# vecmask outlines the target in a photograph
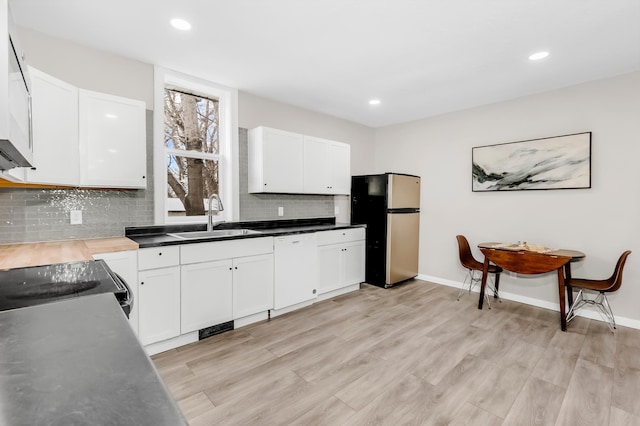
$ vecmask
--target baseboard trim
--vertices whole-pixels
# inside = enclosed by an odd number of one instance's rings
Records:
[[[500,297],[504,299],[539,307],[559,312],[559,304],[516,294],[500,291]],[[443,285],[451,287],[460,288],[463,282],[445,279],[438,277],[420,274],[415,278],[437,284]],[[616,324],[636,329],[640,329],[640,320],[617,316],[615,316]],[[598,312],[588,308],[585,308],[579,311],[577,316],[604,322],[604,321]],[[479,293],[479,289],[471,290],[475,293]]]

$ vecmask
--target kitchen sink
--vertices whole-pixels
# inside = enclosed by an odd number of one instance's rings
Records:
[[[223,230],[202,231],[198,231],[175,233],[171,233],[167,235],[182,239],[198,239],[217,238],[235,236],[252,235],[257,234],[261,234],[262,232],[249,229],[221,229]]]

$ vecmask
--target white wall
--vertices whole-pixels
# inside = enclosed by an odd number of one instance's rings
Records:
[[[258,126],[266,126],[347,143],[351,145],[351,174],[356,175],[369,173],[373,163],[373,153],[374,129],[369,127],[327,115],[318,113],[243,92],[239,92],[239,126],[244,128],[251,129]],[[336,222],[350,223],[350,196],[336,196],[333,201],[336,208]]]
[[[153,109],[153,65],[141,62],[64,40],[51,37],[26,28],[20,28],[21,41],[26,52],[28,64],[60,79],[82,88],[146,101],[147,109]],[[342,119],[251,95],[243,92],[239,92],[239,126],[248,129],[262,125],[349,143],[352,149],[352,170],[354,174],[366,173],[373,160],[371,147],[373,143],[374,129]]]
[[[51,37],[29,29],[20,27],[20,37],[28,64],[46,73],[81,88],[145,101],[147,110],[153,110],[153,76],[154,70],[152,65],[67,41]]]
[[[266,126],[347,143],[351,145],[351,168],[352,174],[367,174],[373,161],[373,151],[374,129],[342,119],[256,96],[243,92],[239,92],[239,126],[244,128],[251,129],[258,126]]]
[[[455,235],[465,234],[478,257],[482,256],[474,246],[481,241],[525,241],[553,247],[581,250],[586,253],[586,259],[573,265],[574,276],[608,278],[618,257],[626,248],[634,251],[627,262],[622,289],[609,298],[616,315],[640,321],[640,243],[640,169],[637,165],[640,154],[640,72],[555,91],[408,123],[376,129],[375,168],[377,172],[394,171],[417,174],[422,177],[422,211],[420,241],[420,274],[445,280],[462,281],[465,272],[458,262]],[[471,191],[471,147],[582,132],[592,131],[592,189],[475,193]],[[539,300],[542,305],[559,303],[555,275],[520,277],[505,274],[501,281],[502,291]]]

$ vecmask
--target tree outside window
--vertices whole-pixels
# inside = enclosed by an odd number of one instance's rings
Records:
[[[167,200],[166,207],[168,216],[201,216],[206,214],[207,202],[211,194],[219,194],[219,171],[220,153],[219,130],[219,100],[196,95],[165,87],[164,96],[164,136],[167,172]],[[213,205],[214,210],[219,206]]]

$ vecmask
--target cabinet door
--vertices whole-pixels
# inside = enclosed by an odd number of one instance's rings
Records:
[[[274,309],[280,309],[317,298],[318,259],[317,250],[317,234],[301,234],[274,238]]]
[[[346,286],[354,284],[358,284],[365,281],[365,241],[356,241],[358,242],[347,243],[342,246],[341,257],[342,255],[342,264],[341,269],[343,274],[342,279],[342,286]]]
[[[318,268],[319,272],[318,293],[321,294],[341,288],[341,272],[340,268],[341,264],[342,245],[326,245],[318,247]]]
[[[330,177],[330,190],[332,194],[341,195],[349,195],[351,187],[350,156],[350,145],[336,142],[331,142],[328,147],[328,161],[331,172]]]
[[[139,336],[142,343],[146,345],[179,336],[180,332],[180,267],[171,267],[139,272]]]
[[[121,252],[114,252],[95,254],[93,255],[94,259],[103,259],[112,270],[124,279],[131,290],[133,294],[133,305],[129,317],[129,323],[137,336],[139,333],[139,302],[138,298],[139,294],[138,288],[137,269],[137,251],[123,251]]]
[[[350,192],[350,145],[329,140],[307,136],[304,136],[304,192],[318,194],[341,194],[348,195]]]
[[[221,261],[209,262],[181,266],[181,333],[184,334],[214,325],[233,320],[232,309],[232,263],[230,259]]]
[[[273,254],[254,256],[239,258],[233,260],[233,318],[235,319],[258,313],[267,311],[273,308]]]
[[[134,188],[146,188],[146,137],[145,102],[94,92],[80,89],[79,97],[80,182],[82,186]]]
[[[301,193],[303,189],[303,135],[264,127],[259,127],[250,131],[249,136],[249,165],[248,170],[249,192],[254,193],[266,192],[273,193]]]
[[[78,88],[30,67],[30,73],[32,85],[33,164],[36,169],[26,168],[26,182],[34,183],[78,186],[79,181],[78,112]]]
[[[330,194],[332,190],[331,187],[331,165],[329,159],[329,149],[330,141],[314,137],[304,136],[304,183],[303,188],[305,193],[318,194]]]

